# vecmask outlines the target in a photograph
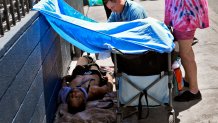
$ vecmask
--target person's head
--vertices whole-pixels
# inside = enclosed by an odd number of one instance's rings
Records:
[[[86,103],[88,96],[88,95],[85,89],[81,87],[72,88],[70,87],[63,87],[60,93],[61,97],[62,104],[63,103],[68,104],[68,112],[73,114],[84,110],[85,108]]]
[[[108,8],[112,10],[111,11],[115,12],[120,13],[123,11],[124,5],[126,0],[104,0],[105,3]]]
[[[84,110],[85,108],[86,103],[88,96],[88,95],[85,89],[80,87],[76,88],[73,88],[71,92],[68,95],[67,100],[68,108],[68,112],[72,113],[76,113]]]

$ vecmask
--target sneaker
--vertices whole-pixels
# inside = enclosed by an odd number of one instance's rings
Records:
[[[183,80],[184,87],[189,87],[189,82],[185,81],[184,77]]]
[[[200,91],[197,92],[199,93],[194,94],[189,91],[187,91],[183,92],[183,93],[179,95],[174,98],[175,101],[182,102],[194,100],[201,99],[202,97]]]

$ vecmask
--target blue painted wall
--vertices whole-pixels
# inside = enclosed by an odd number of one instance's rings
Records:
[[[3,49],[7,48],[4,53],[2,51],[1,54],[2,54],[0,62],[0,84],[1,82],[0,91],[0,123],[21,122],[19,123],[35,122],[39,123],[44,122],[52,122],[57,105],[56,96],[60,86],[59,80],[63,73],[60,44],[60,38],[49,25],[45,19],[45,18],[39,15],[21,35],[17,38],[9,48],[6,45]]]
[[[67,73],[68,67],[71,61],[71,45],[67,42],[60,38],[58,34],[53,30],[44,17],[39,14],[39,12],[32,11],[20,22],[18,22],[16,26],[12,27],[10,32],[6,32],[4,36],[0,38],[0,115],[0,123],[52,123],[54,118],[57,107],[57,98],[58,92],[61,86],[60,78]],[[79,0],[75,0],[78,2]]]

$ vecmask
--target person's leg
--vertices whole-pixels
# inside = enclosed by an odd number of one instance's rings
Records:
[[[175,30],[174,29],[174,33],[173,31],[175,37],[178,41],[179,45],[179,52],[181,59],[181,61],[185,71],[185,80],[189,82],[189,91],[186,91],[179,95],[174,98],[175,101],[188,101],[197,99],[201,99],[201,94],[198,88],[197,77],[197,65],[196,65],[194,52],[192,48],[193,38],[194,38],[195,30],[187,32],[182,32]]]
[[[189,82],[190,86],[189,84],[189,89],[192,93],[196,93],[198,92],[197,75],[197,66],[195,60],[195,56],[192,48],[192,44],[193,40],[191,39],[187,40],[183,40],[179,41],[179,45],[181,61],[185,71],[185,80]]]
[[[89,56],[83,56],[79,58],[76,65],[82,65],[80,66],[85,65],[86,65],[90,63],[93,63],[94,62],[92,58]]]

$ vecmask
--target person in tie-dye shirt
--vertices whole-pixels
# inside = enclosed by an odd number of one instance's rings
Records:
[[[165,0],[165,19],[164,21],[166,25],[173,27],[173,34],[179,45],[179,51],[183,67],[184,67],[185,73],[184,81],[189,83],[184,84],[190,88],[186,91],[179,95],[174,98],[175,101],[188,101],[197,99],[201,99],[201,94],[198,87],[197,78],[197,66],[195,60],[195,56],[192,47],[193,40],[195,32],[197,28],[203,29],[209,27],[208,9],[208,5],[207,0]]]

